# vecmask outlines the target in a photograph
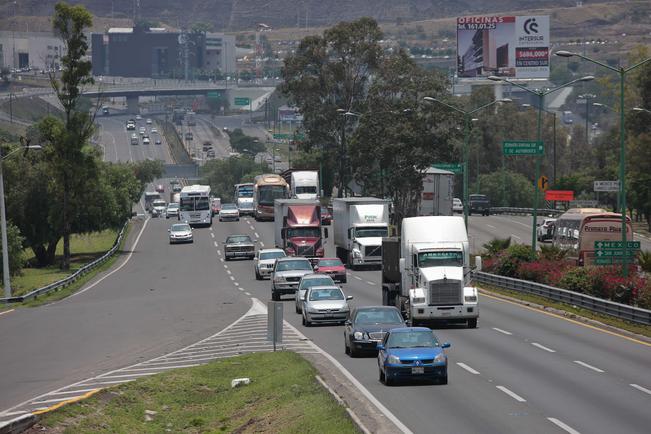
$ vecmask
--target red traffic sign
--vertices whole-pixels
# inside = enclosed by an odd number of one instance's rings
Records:
[[[574,200],[574,192],[567,190],[547,190],[545,193],[545,200],[552,201],[570,201]]]

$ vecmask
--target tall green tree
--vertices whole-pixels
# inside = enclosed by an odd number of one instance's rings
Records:
[[[94,116],[79,109],[84,86],[94,83],[91,73],[91,62],[85,58],[89,47],[85,30],[92,25],[92,15],[81,5],[72,6],[64,2],[55,4],[55,12],[52,20],[54,32],[62,39],[66,53],[61,59],[63,70],[59,81],[54,75],[50,75],[50,82],[64,111],[63,122],[50,118],[43,126],[42,134],[47,143],[46,152],[50,160],[52,170],[56,178],[58,195],[61,199],[60,225],[63,238],[63,252],[61,268],[66,270],[70,268],[70,239],[74,218],[73,197],[86,187],[88,180],[78,176],[80,170],[92,177],[92,167],[95,161],[88,149],[88,142],[93,133]]]
[[[200,169],[200,175],[202,178],[202,184],[207,184],[211,186],[211,193],[220,198],[224,202],[233,200],[234,185],[239,183],[252,182],[255,176],[264,173],[269,173],[269,168],[266,163],[255,163],[253,159],[249,157],[241,156],[239,157],[229,157],[228,159],[210,160]]]

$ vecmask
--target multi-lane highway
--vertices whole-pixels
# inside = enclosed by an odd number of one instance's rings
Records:
[[[161,160],[167,163],[173,163],[164,135],[160,135],[162,143],[158,145],[155,143],[155,139],[159,134],[150,132],[152,127],[161,130],[155,122],[151,125],[146,125],[145,118],[141,120],[137,121],[136,131],[126,131],[126,121],[135,117],[130,115],[118,115],[116,116],[97,116],[97,122],[100,126],[98,143],[103,151],[105,161],[120,162],[128,162],[139,161],[148,159]],[[138,131],[138,127],[145,127],[151,140],[149,145],[143,144],[142,139]],[[131,134],[134,133],[138,136],[139,145],[131,145]]]

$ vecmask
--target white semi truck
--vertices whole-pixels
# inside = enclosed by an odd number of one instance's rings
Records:
[[[384,305],[397,306],[413,326],[441,321],[450,322],[465,322],[469,328],[476,328],[479,315],[478,292],[476,288],[470,285],[469,246],[467,234],[463,218],[451,216],[421,216],[402,219],[401,237],[384,238],[382,246],[382,299]]]
[[[290,178],[290,197],[296,199],[309,199],[314,200],[318,199],[320,195],[319,176],[318,171],[292,171]]]
[[[418,209],[418,215],[423,216],[453,216],[453,193],[455,173],[435,168],[429,168],[424,172],[423,181],[423,190],[421,193]]]
[[[359,266],[372,265],[382,265],[382,238],[388,236],[389,222],[389,200],[366,197],[354,197],[352,198],[337,198],[333,200],[334,240],[337,257],[354,269]]]

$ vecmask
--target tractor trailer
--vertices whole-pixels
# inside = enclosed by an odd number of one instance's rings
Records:
[[[275,199],[274,204],[274,214],[275,246],[284,250],[288,256],[302,256],[310,258],[324,257],[324,239],[328,236],[327,228],[322,236],[321,226],[320,203],[316,200],[292,199]]]

